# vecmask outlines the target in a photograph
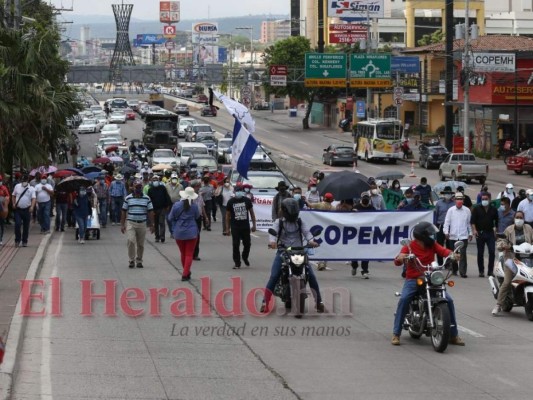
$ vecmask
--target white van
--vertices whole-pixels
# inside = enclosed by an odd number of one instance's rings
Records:
[[[97,93],[103,93],[103,85],[101,84],[95,84],[94,87],[94,92]]]
[[[201,143],[182,142],[178,143],[177,156],[180,157],[180,165],[186,165],[189,158],[192,154],[196,154],[209,155],[209,152],[207,146]]]

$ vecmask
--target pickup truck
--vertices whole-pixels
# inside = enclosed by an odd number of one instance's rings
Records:
[[[159,114],[155,113],[146,115],[145,117],[146,125],[143,130],[143,142],[146,148],[151,152],[156,149],[172,149],[178,146],[178,132],[177,127],[178,119],[178,115],[168,112],[164,114]]]
[[[473,154],[465,153],[451,153],[446,158],[439,166],[439,176],[442,182],[448,178],[465,181],[469,184],[472,179],[478,180],[482,184],[484,184],[487,178],[489,170],[488,164],[478,162]]]

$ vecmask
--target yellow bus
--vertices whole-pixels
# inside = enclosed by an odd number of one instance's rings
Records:
[[[396,160],[402,158],[401,144],[403,141],[403,127],[400,120],[391,118],[387,119],[370,119],[358,122],[354,134],[354,153],[359,159],[370,160],[387,160],[396,164]]]

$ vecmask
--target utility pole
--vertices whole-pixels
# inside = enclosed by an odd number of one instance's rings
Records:
[[[325,45],[324,34],[325,23],[324,18],[324,4],[323,0],[318,0],[317,20],[318,24],[318,37],[317,44],[318,52],[323,54]]]
[[[453,18],[454,0],[446,0],[445,9],[445,33],[446,37],[445,50],[445,55],[446,59],[445,63],[446,67],[445,96],[445,144],[447,149],[451,151],[452,147],[454,117],[453,108],[453,72],[454,68],[453,57]]]
[[[367,22],[367,26],[366,47],[366,52],[367,54],[371,53],[371,48],[372,44],[371,40],[371,26],[368,7],[366,11]],[[366,99],[367,117],[367,121],[370,117],[372,98],[372,91],[370,87],[367,87],[366,92]]]
[[[469,153],[469,118],[470,102],[469,97],[470,63],[469,23],[469,0],[465,0],[465,15],[464,44],[463,67],[463,74],[464,79],[463,92],[464,99],[463,116],[464,149],[464,153]]]

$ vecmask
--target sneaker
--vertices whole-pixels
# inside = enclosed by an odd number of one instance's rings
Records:
[[[485,274],[483,273],[479,273],[479,277],[481,278],[485,277]]]
[[[452,272],[452,276],[458,276],[458,272]]]
[[[161,238],[160,241],[161,243],[165,243],[165,239],[163,238]]]
[[[215,216],[213,216],[213,217],[214,222],[218,221],[217,220]]]
[[[244,259],[243,257],[243,261],[245,265],[249,267],[250,265],[249,260],[248,259]]]
[[[239,264],[235,264],[233,267],[233,269],[240,269],[241,267],[241,265]]]
[[[190,281],[191,278],[190,275],[186,275],[188,276],[182,276],[181,281]]]
[[[461,274],[461,276],[460,274],[461,278],[467,278],[468,277],[467,274]]]
[[[3,246],[3,241],[0,241],[0,246]]]
[[[500,305],[496,305],[493,309],[492,311],[492,315],[495,316],[497,316],[501,313],[502,309]]]
[[[83,239],[81,239],[80,242],[80,244],[85,244],[85,240]]]
[[[325,307],[323,302],[319,302],[321,303],[317,303],[316,308],[317,312],[320,313],[324,313],[325,311]]]
[[[449,342],[450,344],[460,346],[465,346],[465,342],[464,341],[461,337],[457,336],[453,337],[452,337]]]
[[[115,222],[111,222],[113,223],[110,225],[115,226],[116,225]]]
[[[143,264],[140,262],[138,262],[136,266],[138,268],[143,268]]]
[[[357,272],[357,268],[352,267],[351,274],[352,276],[356,276]]]
[[[155,240],[156,243],[160,242],[160,240],[161,239],[157,238]]]
[[[201,259],[200,257],[193,257],[193,260],[198,261],[202,260]]]
[[[26,243],[22,243],[22,247],[26,247],[29,245]]]
[[[210,231],[211,231],[211,228],[209,227],[205,230]]]
[[[263,302],[260,309],[260,313],[268,313],[270,311],[269,308],[266,303]]]
[[[135,264],[134,261],[130,261],[129,264],[129,268],[134,268]]]
[[[15,246],[16,248],[21,247],[21,244],[19,242],[15,242]]]
[[[370,276],[369,272],[362,272],[361,274],[361,278],[364,279],[369,279],[369,274]]]
[[[392,345],[399,346],[400,344],[400,336],[398,335],[393,335],[391,342]]]
[[[326,269],[326,263],[321,261],[322,262],[318,262],[317,266],[317,270],[319,271],[322,271]]]

